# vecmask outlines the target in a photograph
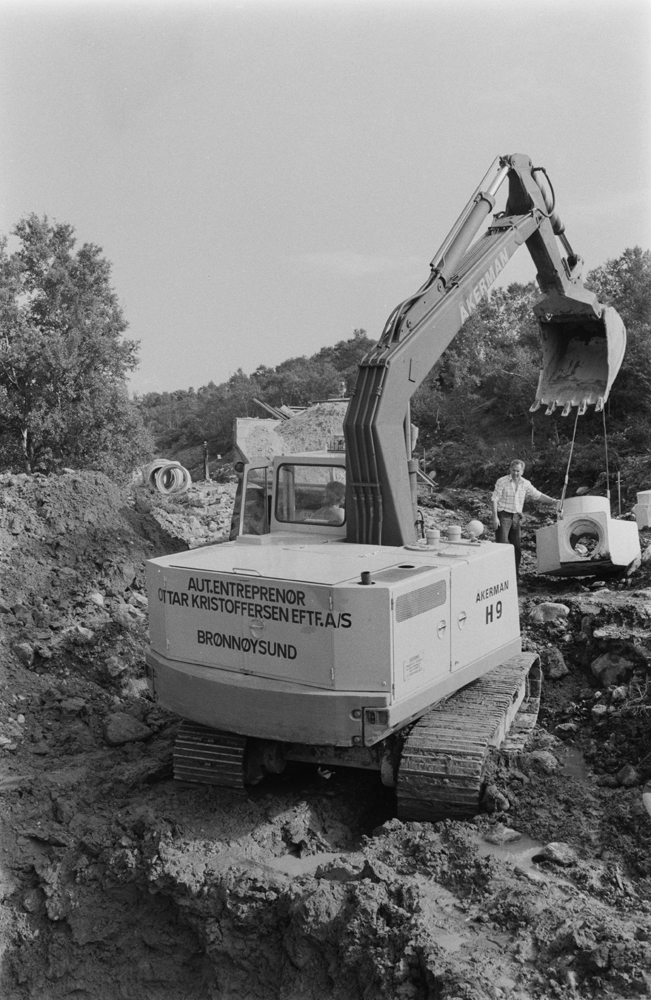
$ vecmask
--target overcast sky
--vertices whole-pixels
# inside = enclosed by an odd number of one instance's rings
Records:
[[[113,279],[134,339],[141,340],[141,364],[131,383],[137,393],[196,387],[331,345],[361,327],[377,339],[391,309],[425,281],[430,259],[496,155],[521,151],[549,171],[570,242],[591,269],[634,245],[651,248],[651,0],[293,0],[213,0],[209,2],[0,2],[0,231],[6,233],[30,211],[73,225],[80,241],[97,243],[113,265]],[[524,247],[505,273],[506,282],[533,280],[533,268]]]

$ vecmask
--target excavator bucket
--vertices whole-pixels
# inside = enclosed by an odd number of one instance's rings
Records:
[[[602,307],[600,315],[582,315],[578,312],[550,314],[537,310],[541,334],[543,361],[535,401],[530,410],[535,411],[542,403],[547,405],[546,413],[551,415],[557,407],[563,407],[563,415],[568,415],[573,406],[577,406],[580,414],[584,413],[590,404],[594,404],[596,411],[602,410],[623,359],[626,345],[626,330],[619,314],[611,307]]]

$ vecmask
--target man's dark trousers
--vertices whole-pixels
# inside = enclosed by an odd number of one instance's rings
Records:
[[[500,524],[496,531],[496,542],[501,543],[509,543],[513,545],[515,550],[516,571],[519,575],[519,570],[521,558],[521,537],[520,528],[521,514],[503,511],[497,511]]]

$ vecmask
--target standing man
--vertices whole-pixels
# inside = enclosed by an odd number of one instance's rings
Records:
[[[498,479],[491,497],[493,527],[496,531],[496,542],[501,543],[511,543],[515,549],[516,571],[518,576],[521,558],[521,541],[520,524],[523,507],[526,498],[559,506],[559,501],[538,491],[523,475],[525,464],[522,460],[512,460],[510,467],[510,474]]]

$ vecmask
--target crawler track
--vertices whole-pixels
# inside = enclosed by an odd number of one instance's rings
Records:
[[[218,785],[238,789],[244,789],[244,763],[247,738],[220,731],[186,720],[181,726],[174,747],[173,755],[174,777],[179,780]]]
[[[403,744],[397,779],[398,816],[403,819],[436,821],[446,816],[465,816],[478,813],[483,792],[484,771],[491,748],[520,749],[536,722],[539,707],[541,675],[538,657],[534,654],[521,654],[497,668],[430,711],[413,726]],[[174,749],[174,777],[184,781],[222,786],[240,790],[260,780],[265,770],[260,765],[261,742],[187,721],[181,725]],[[321,748],[326,754],[328,764],[337,748]],[[302,759],[288,746],[287,758]],[[370,766],[367,761],[352,766]]]
[[[515,750],[520,747],[535,724],[538,714],[541,678],[538,657],[534,654],[520,654],[489,673],[422,717],[411,730],[403,745],[397,782],[398,816],[403,819],[436,821],[446,816],[465,816],[478,813],[483,792],[483,774],[490,749],[502,745]]]

